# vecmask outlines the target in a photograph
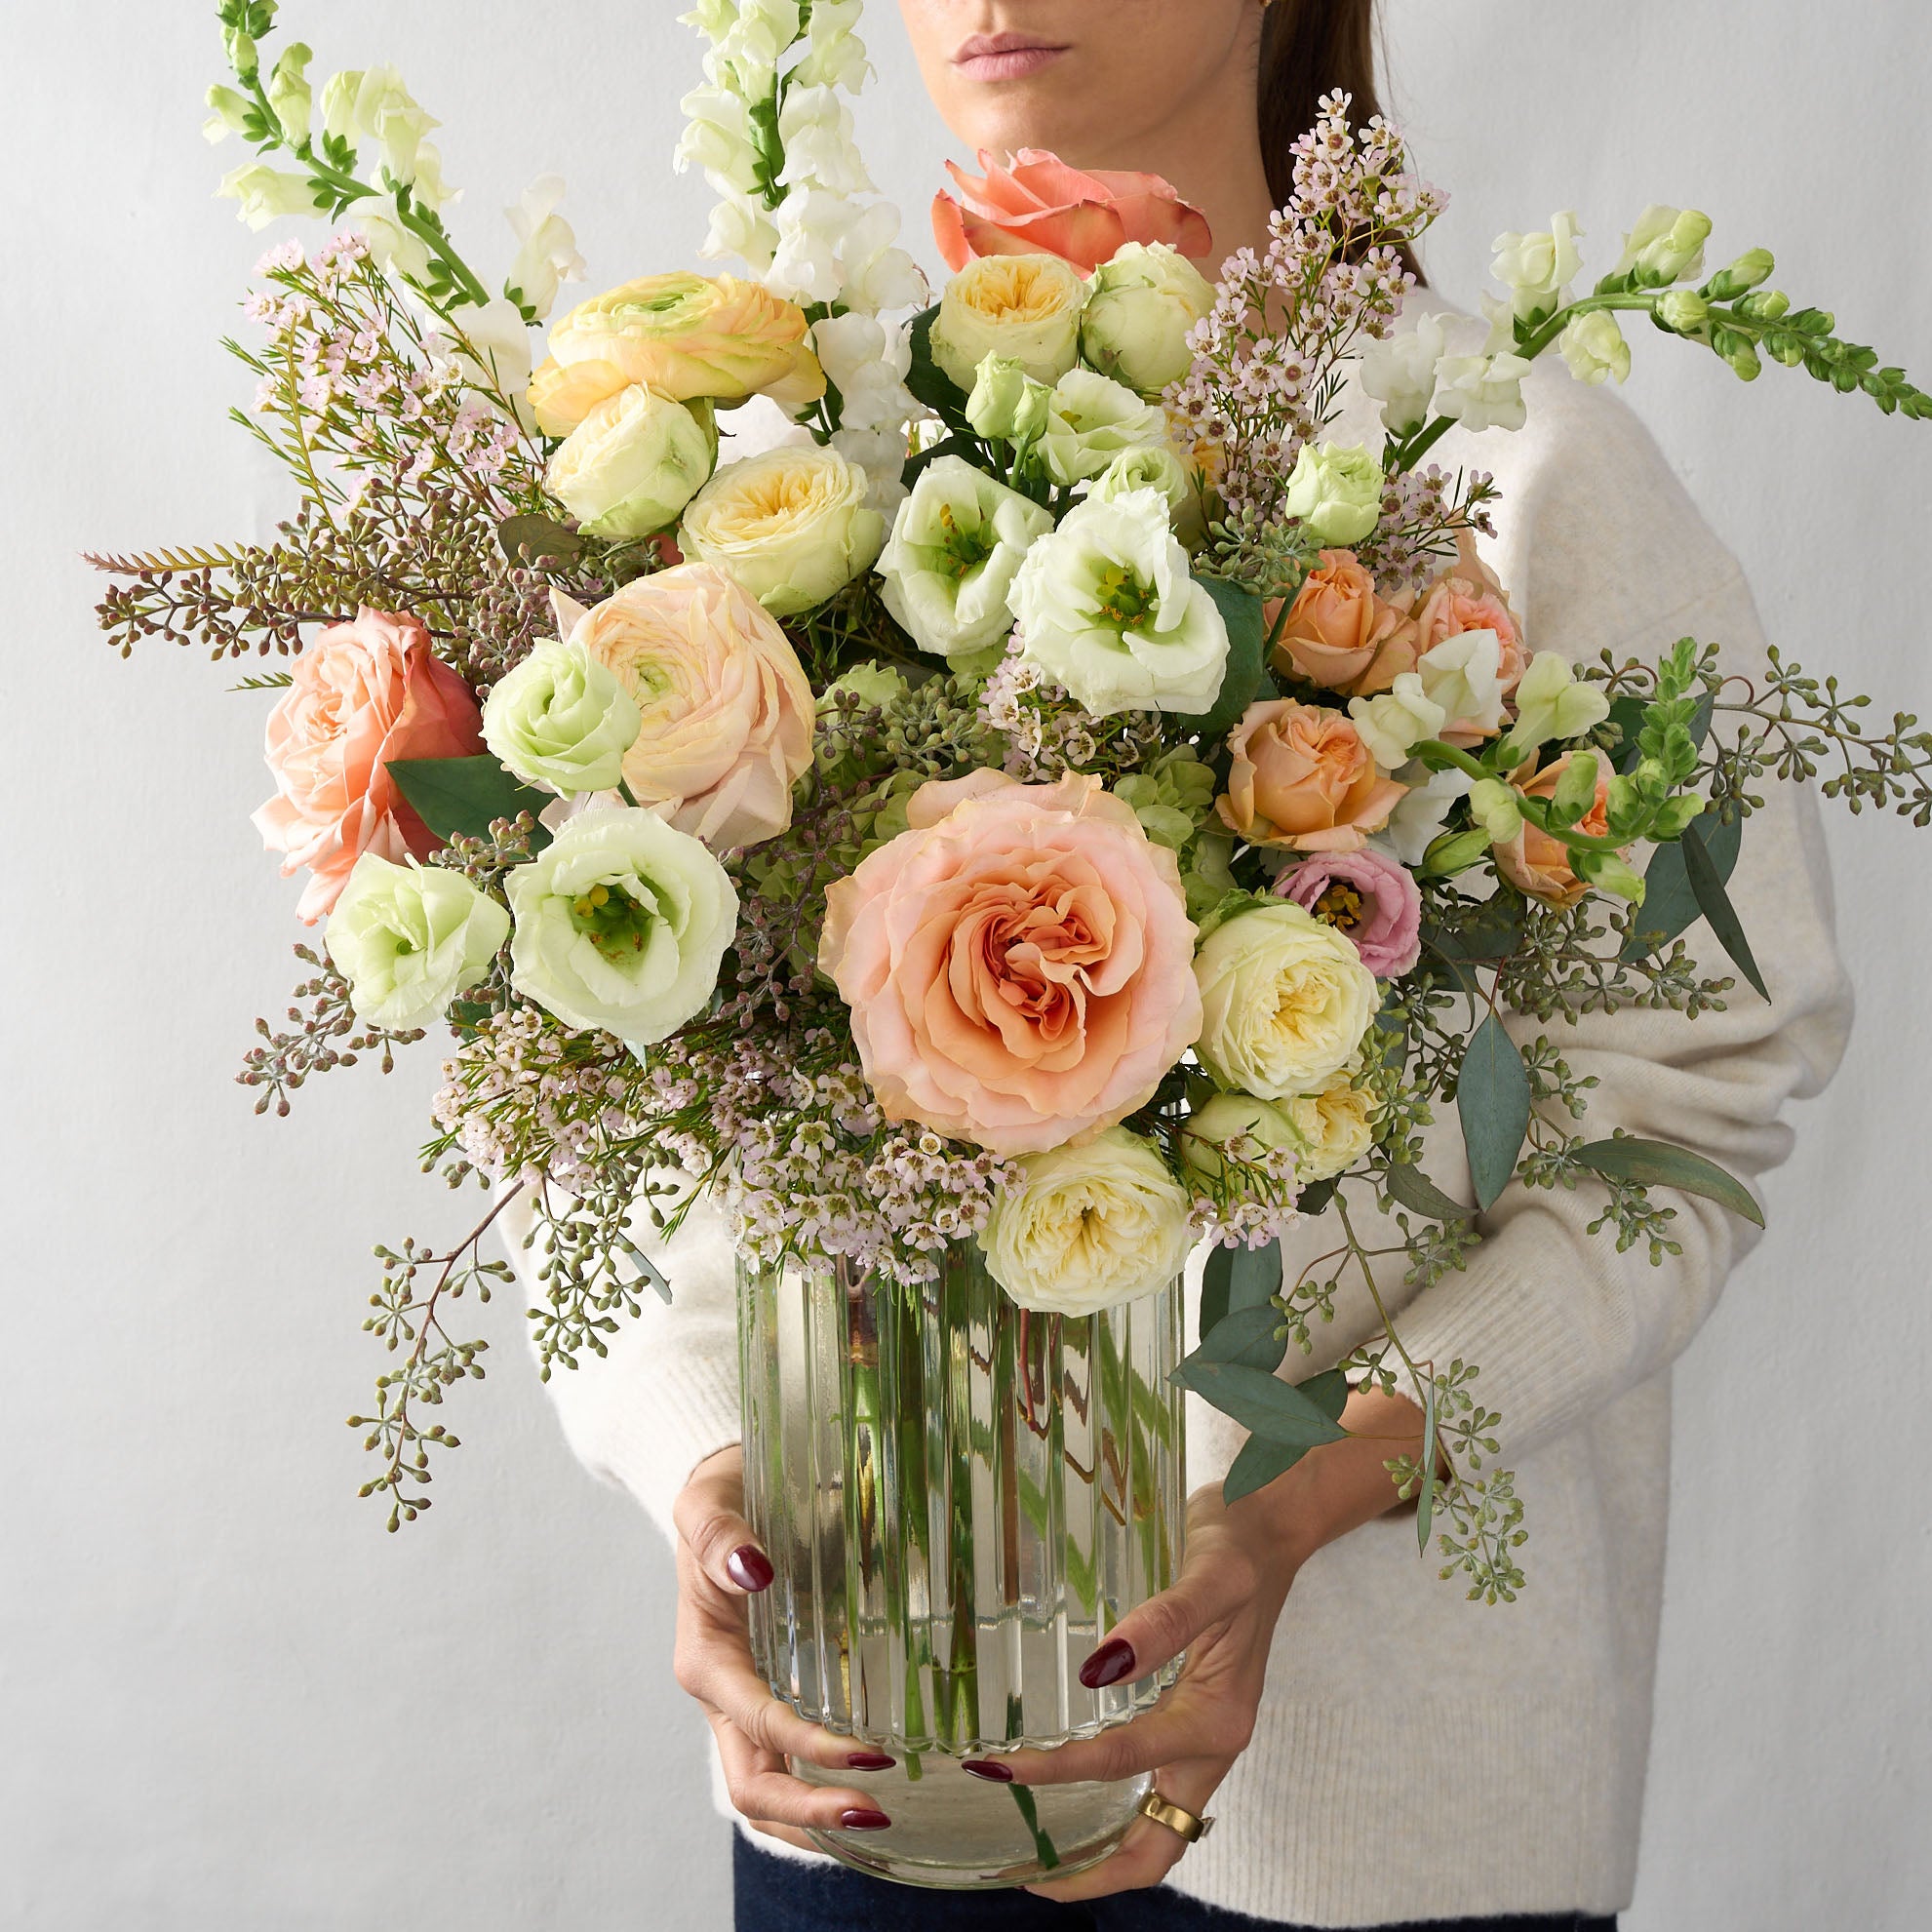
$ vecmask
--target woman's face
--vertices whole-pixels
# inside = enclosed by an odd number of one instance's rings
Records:
[[[1225,101],[1238,75],[1252,83],[1263,11],[1261,0],[899,0],[926,85],[948,127],[967,148],[1009,152],[1025,146],[1047,147],[1077,167],[1133,166],[1164,130],[1214,99]]]

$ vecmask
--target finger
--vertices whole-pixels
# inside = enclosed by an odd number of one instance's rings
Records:
[[[890,1768],[894,1760],[852,1737],[840,1735],[808,1721],[773,1694],[769,1682],[754,1669],[739,1635],[704,1639],[695,1660],[681,1643],[678,1661],[680,1684],[714,1714],[728,1721],[756,1748],[780,1762],[787,1756],[803,1758],[827,1769],[875,1771]]]
[[[708,1713],[719,1747],[722,1769],[733,1805],[746,1818],[763,1825],[830,1831],[885,1830],[890,1822],[872,1797],[856,1788],[815,1787],[789,1774],[782,1758],[760,1747],[727,1719]]]
[[[1078,1740],[1050,1750],[1023,1751],[974,1762],[967,1767],[988,1780],[1032,1786],[1126,1779],[1177,1761],[1204,1758],[1234,1759],[1245,1747],[1253,1731],[1253,1698],[1234,1686],[1206,1688],[1184,1676],[1153,1710],[1087,1740]]]
[[[1190,1847],[1190,1842],[1167,1826],[1144,1817],[1135,1820],[1119,1850],[1097,1865],[1069,1878],[1029,1885],[1026,1890],[1061,1903],[1071,1903],[1162,1884]],[[1202,1816],[1235,1761],[1230,1757],[1187,1760],[1162,1767],[1154,1785],[1164,1799]]]
[[[775,1573],[753,1529],[741,1515],[742,1491],[737,1470],[720,1458],[705,1466],[679,1494],[673,1504],[673,1518],[681,1542],[708,1580],[733,1596],[759,1593],[769,1587]]]
[[[1258,1576],[1248,1559],[1223,1543],[1191,1549],[1174,1585],[1134,1608],[1114,1627],[1106,1639],[1083,1662],[1078,1676],[1086,1688],[1096,1689],[1149,1676],[1176,1657],[1201,1636],[1228,1618],[1255,1595]]]

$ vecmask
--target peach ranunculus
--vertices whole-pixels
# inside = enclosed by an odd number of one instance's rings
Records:
[[[417,618],[363,609],[353,621],[327,628],[295,659],[292,686],[269,714],[264,751],[278,793],[252,816],[268,848],[285,853],[284,877],[305,866],[312,873],[297,909],[301,921],[312,925],[332,910],[359,857],[367,850],[392,862],[426,855],[441,844],[407,802],[386,769],[387,761],[464,757],[483,752],[478,706],[462,677],[433,656],[428,633]]]
[[[1173,853],[1148,840],[1132,809],[1089,774],[1068,773],[1052,785],[1025,785],[985,769],[959,780],[927,783],[909,801],[909,828],[831,887],[818,960],[848,1004],[864,1071],[885,1113],[1010,1156],[1087,1142],[1145,1103],[1201,1030],[1203,1006],[1193,967],[1196,935]]]
[[[569,435],[599,404],[636,384],[680,403],[707,397],[728,408],[759,393],[771,395],[789,411],[814,399],[825,389],[822,372],[807,342],[808,321],[798,305],[773,295],[760,284],[727,275],[709,278],[681,272],[635,280],[579,304],[553,327],[549,340],[550,355],[532,375],[528,397],[538,425],[549,435]]]
[[[623,761],[623,776],[639,804],[658,808],[672,825],[718,850],[753,845],[786,831],[792,820],[792,786],[811,763],[816,701],[792,645],[767,610],[730,576],[707,564],[687,564],[637,578],[587,611],[559,599],[560,615],[573,618],[567,641],[618,673],[643,713],[639,734]]]
[[[1061,257],[1088,276],[1128,242],[1168,244],[1187,256],[1207,257],[1213,250],[1207,219],[1161,177],[1142,173],[1077,170],[1044,149],[1022,148],[1005,168],[989,150],[977,156],[985,176],[976,179],[949,161],[947,165],[961,193],[958,201],[941,190],[933,204],[933,227],[941,255],[954,272],[975,257],[996,255],[1048,254]]]
[[[1520,629],[1500,579],[1480,561],[1469,531],[1459,533],[1457,563],[1423,590],[1413,611],[1414,651],[1417,657],[1449,639],[1472,631],[1493,631],[1498,638],[1501,655],[1500,670],[1505,695],[1514,690],[1530,662]],[[1396,669],[1413,668],[1412,661]]]
[[[1414,668],[1413,624],[1403,611],[1379,597],[1372,578],[1352,550],[1321,550],[1318,567],[1308,574],[1282,621],[1276,653],[1278,668],[1332,690],[1361,694],[1387,689],[1400,670]]]
[[[1229,828],[1250,844],[1311,852],[1356,850],[1365,845],[1367,833],[1380,829],[1408,788],[1382,774],[1350,718],[1338,712],[1285,698],[1251,704],[1228,740],[1232,761],[1228,793],[1217,801],[1218,813]]]
[[[1568,862],[1568,849],[1561,842],[1524,820],[1515,839],[1492,848],[1498,873],[1524,893],[1564,909],[1579,903],[1591,887],[1577,877]],[[1607,835],[1608,761],[1599,757],[1596,797],[1591,808],[1570,829],[1598,839]],[[1523,796],[1548,801],[1572,761],[1567,753],[1525,780],[1520,769],[1512,781]]]

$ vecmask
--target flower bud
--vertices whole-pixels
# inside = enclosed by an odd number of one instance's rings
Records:
[[[1598,889],[1622,898],[1634,904],[1641,904],[1645,895],[1644,882],[1619,853],[1591,851],[1571,853],[1573,868],[1578,876]]]
[[[1051,393],[1049,387],[1030,376],[1021,361],[990,352],[980,362],[965,414],[976,433],[988,441],[1005,440],[1020,444],[1035,443],[1045,428]]]
[[[1657,308],[1658,319],[1667,329],[1683,335],[1693,335],[1707,324],[1711,307],[1704,296],[1694,290],[1686,288],[1673,288],[1664,296]]]
[[[1369,535],[1379,522],[1385,479],[1379,460],[1363,446],[1348,447],[1303,443],[1281,503],[1286,515],[1300,520],[1307,530],[1324,545],[1343,546],[1356,543]]]
[[[1746,296],[1737,305],[1739,315],[1755,321],[1777,321],[1789,312],[1791,305],[1790,297],[1782,292],[1774,290],[1763,290]]]
[[[1188,345],[1191,331],[1212,308],[1215,291],[1182,255],[1169,245],[1128,243],[1094,272],[1082,320],[1082,348],[1089,364],[1151,401],[1187,374],[1193,357]]]
[[[1487,854],[1492,842],[1488,830],[1480,825],[1459,833],[1444,833],[1430,844],[1425,852],[1419,870],[1424,876],[1444,877],[1457,875],[1478,863]]]
[[[224,50],[232,69],[240,79],[248,80],[257,72],[258,58],[255,42],[252,37],[236,28],[227,28],[223,35]]]
[[[1511,787],[1499,779],[1486,778],[1476,782],[1469,795],[1470,810],[1477,825],[1484,831],[1492,843],[1504,844],[1515,838],[1521,828],[1521,814],[1517,796]]]
[[[289,144],[299,147],[308,138],[311,124],[312,97],[305,69],[313,55],[305,44],[294,43],[284,50],[267,84],[267,96]]]
[[[1697,211],[1682,211],[1664,205],[1651,205],[1626,238],[1626,249],[1613,275],[1638,288],[1659,287],[1701,272],[1704,244],[1713,226],[1708,217]]]
[[[1552,816],[1558,825],[1572,826],[1589,811],[1597,802],[1598,756],[1594,750],[1580,750],[1570,757],[1552,797]]]
[[[1713,299],[1722,301],[1733,300],[1761,285],[1775,270],[1775,258],[1768,250],[1757,248],[1747,252],[1712,278],[1709,291]]]

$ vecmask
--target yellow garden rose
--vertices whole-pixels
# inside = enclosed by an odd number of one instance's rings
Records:
[[[823,375],[806,342],[808,323],[802,310],[754,282],[682,272],[637,280],[576,306],[551,331],[549,357],[531,380],[530,401],[538,425],[548,434],[564,435],[574,429],[599,403],[636,383],[675,401],[709,398],[726,407],[759,393],[772,394],[788,409],[800,408],[823,392]]]
[[[1318,1092],[1293,1097],[1281,1102],[1280,1110],[1291,1127],[1297,1154],[1297,1178],[1303,1185],[1328,1179],[1347,1171],[1367,1154],[1374,1140],[1370,1099],[1345,1073]]]
[[[1088,291],[1084,279],[1067,262],[1051,255],[989,256],[969,262],[946,287],[928,340],[935,364],[966,393],[974,388],[980,364],[989,353],[1017,362],[1026,375],[1050,385],[1071,371],[1078,361],[1081,319]]]
[[[785,446],[725,465],[689,505],[677,539],[684,554],[726,572],[777,616],[794,614],[819,605],[872,566],[883,546],[886,526],[880,513],[865,506],[868,476],[833,448]]]

